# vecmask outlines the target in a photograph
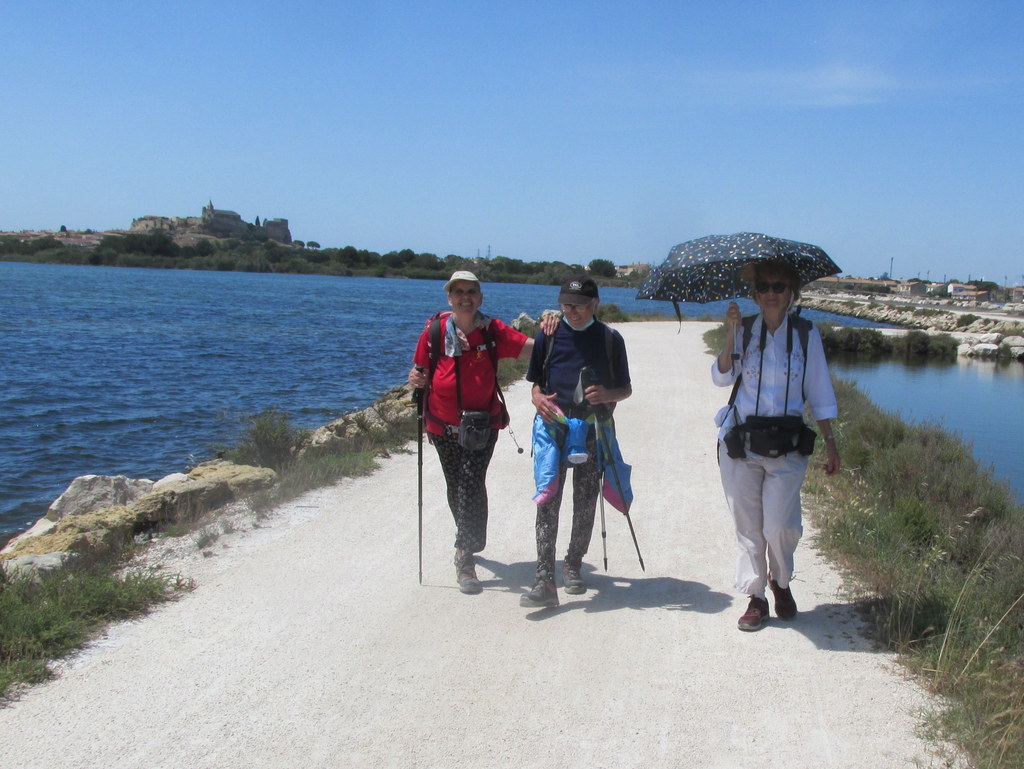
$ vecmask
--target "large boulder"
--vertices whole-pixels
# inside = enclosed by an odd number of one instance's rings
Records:
[[[8,578],[14,578],[24,576],[35,582],[39,581],[42,576],[59,570],[70,560],[76,557],[71,553],[58,551],[39,555],[25,555],[16,557],[0,562],[0,566]]]
[[[997,358],[999,351],[999,347],[997,344],[987,343],[980,343],[973,346],[969,354],[971,357],[988,358]]]
[[[136,513],[140,524],[157,524],[196,516],[227,504],[235,499],[270,487],[275,483],[277,476],[273,469],[243,465],[218,460],[197,466],[187,476],[162,479],[151,492],[135,502],[132,507]]]
[[[2,554],[5,559],[31,555],[40,556],[58,552],[70,553],[105,552],[119,546],[132,537],[136,523],[136,514],[128,507],[117,506],[78,515],[65,516],[49,534],[20,539],[12,549]]]
[[[153,489],[154,482],[147,479],[133,479],[121,476],[85,475],[74,479],[67,488],[49,507],[46,518],[52,521],[58,521],[66,515],[78,515],[113,506],[127,506]]]

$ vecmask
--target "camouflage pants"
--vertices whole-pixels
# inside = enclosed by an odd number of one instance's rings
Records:
[[[457,437],[430,434],[430,442],[435,446],[446,481],[448,503],[456,525],[455,548],[473,553],[482,551],[485,547],[488,516],[488,502],[486,486],[486,475],[498,435],[498,430],[492,430],[490,439],[485,448],[479,451],[470,451],[459,446]]]
[[[573,468],[573,516],[571,534],[565,562],[572,568],[579,569],[584,556],[588,551],[595,519],[596,506],[600,489],[600,477],[597,464],[595,434],[591,428],[587,440],[588,459],[580,465],[561,464],[559,490],[547,503],[537,506],[536,533],[538,559],[537,574],[545,573],[549,578],[553,578],[557,535],[559,524],[559,510],[569,468]]]

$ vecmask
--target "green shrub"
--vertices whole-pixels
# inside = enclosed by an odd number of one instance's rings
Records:
[[[892,348],[893,354],[908,357],[924,357],[934,359],[955,360],[960,342],[948,334],[931,334],[918,330],[908,331],[905,335],[893,337]]]
[[[227,459],[239,464],[247,464],[271,468],[278,472],[285,470],[291,463],[298,447],[308,433],[291,424],[288,413],[272,408],[246,418],[248,426],[237,447],[224,453]]]
[[[875,329],[855,327],[846,327],[836,328],[831,326],[819,325],[819,329],[826,352],[837,351],[867,355],[889,354],[892,350],[892,342],[890,338]]]
[[[604,322],[608,323],[625,322],[630,320],[629,314],[622,310],[615,304],[603,304],[599,307],[598,314],[598,319]]]

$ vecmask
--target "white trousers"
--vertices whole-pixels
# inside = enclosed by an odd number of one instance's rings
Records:
[[[736,575],[736,588],[745,595],[764,596],[769,574],[783,588],[788,587],[794,570],[794,553],[802,534],[802,521],[800,491],[808,466],[808,457],[793,452],[776,458],[763,457],[749,452],[745,459],[731,459],[727,454],[723,443],[719,442],[719,465],[724,492],[734,520],[738,547],[738,559]]]

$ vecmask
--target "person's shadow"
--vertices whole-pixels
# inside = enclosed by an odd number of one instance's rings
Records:
[[[816,648],[826,651],[869,653],[886,652],[886,647],[872,627],[868,617],[869,600],[849,603],[823,603],[799,609],[797,615],[791,620],[780,620],[772,613],[771,618],[759,632],[797,632],[812,642]]]
[[[626,609],[662,609],[716,614],[732,605],[732,596],[712,590],[704,584],[670,577],[619,577],[601,572],[587,564],[583,564],[582,573],[588,591],[581,595],[566,596],[562,590],[560,565],[556,566],[556,585],[559,589],[561,603],[558,607],[537,609],[526,615],[528,619],[537,620],[569,611],[595,612]],[[528,592],[534,581],[536,564],[532,561],[506,564],[477,556],[477,565],[493,573],[493,578],[480,579],[485,589],[500,589],[519,596]]]

